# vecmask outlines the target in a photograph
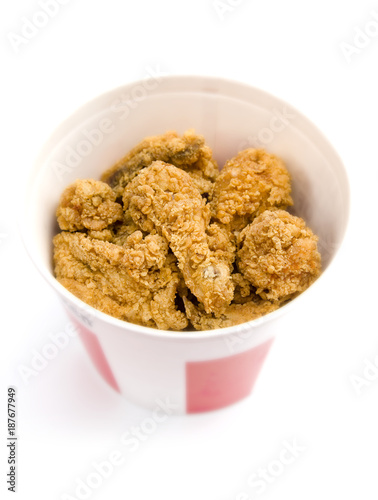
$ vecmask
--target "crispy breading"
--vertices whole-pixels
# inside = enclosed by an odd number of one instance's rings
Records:
[[[173,165],[184,170],[190,175],[201,194],[210,194],[213,184],[219,172],[218,167],[211,150],[205,143],[203,136],[195,134],[194,130],[187,130],[181,138],[175,131],[169,131],[162,135],[148,137],[136,146],[124,157],[102,175],[101,180],[108,183],[120,198],[123,194],[124,188],[138,174],[140,170],[149,166],[155,161],[159,160]]]
[[[143,170],[126,187],[123,198],[124,207],[131,215],[134,221],[144,231],[156,230],[166,238],[172,251],[178,259],[178,265],[183,275],[186,285],[204,306],[207,312],[220,312],[231,302],[233,295],[233,284],[230,276],[231,270],[229,264],[225,262],[223,256],[219,257],[216,252],[212,252],[207,241],[206,229],[209,224],[210,215],[208,206],[194,185],[190,176],[182,170],[172,165],[158,161]]]
[[[203,137],[190,130],[180,137],[176,132],[146,138],[102,176],[102,180],[78,180],[64,190],[57,211],[58,224],[63,231],[53,239],[55,275],[59,282],[80,299],[101,311],[120,319],[152,328],[181,331],[190,328],[205,330],[232,326],[256,319],[275,310],[307,288],[320,274],[320,255],[317,249],[317,238],[301,218],[290,215],[285,209],[292,204],[290,176],[282,160],[262,150],[250,149],[242,151],[226,163],[221,173]]]
[[[261,149],[247,149],[240,152],[233,158],[226,163],[214,184],[211,206],[212,217],[229,227],[231,231],[239,231],[247,225],[258,215],[267,209],[276,208],[285,209],[293,203],[290,195],[291,187],[289,174],[282,160],[275,156],[268,153]]]
[[[229,266],[231,266],[235,260],[236,254],[236,245],[234,239],[229,237],[229,232],[226,227],[221,224],[217,223],[210,223],[206,231],[208,244],[211,251],[217,259],[225,262]]]
[[[317,248],[318,239],[306,225],[303,219],[294,216],[283,210],[265,211],[241,232],[238,239],[239,247],[237,254],[237,264],[240,271],[251,283],[256,289],[256,293],[265,299],[276,300],[304,290],[319,276],[321,258]]]
[[[228,327],[251,321],[269,313],[279,308],[280,302],[272,302],[258,298],[242,304],[233,303],[227,307],[221,315],[217,317],[214,314],[206,313],[201,305],[197,306],[192,303],[187,297],[183,297],[187,317],[196,330],[208,330]]]
[[[86,303],[118,318],[142,325],[166,329],[181,330],[187,326],[187,320],[184,314],[176,309],[174,300],[177,288],[181,279],[174,256],[168,253],[168,244],[161,235],[150,235],[143,239],[142,233],[138,231],[130,236],[123,246],[91,238],[82,233],[73,233],[63,232],[54,237],[54,257],[55,275],[62,284]]]
[[[115,202],[116,196],[112,189],[105,183],[91,179],[83,180],[79,179],[65,189],[62,195],[56,214],[59,226],[63,230],[73,231],[87,229],[95,231],[100,231],[117,221],[123,218],[122,206]]]
[[[235,304],[243,304],[250,301],[255,299],[255,289],[252,285],[242,274],[238,272],[234,272],[232,275],[232,279],[235,287],[234,296],[232,303]]]

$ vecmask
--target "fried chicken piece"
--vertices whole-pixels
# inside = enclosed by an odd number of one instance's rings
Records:
[[[188,321],[184,312],[179,310],[176,304],[176,298],[180,288],[180,281],[183,281],[181,273],[177,273],[174,280],[167,283],[166,287],[161,289],[153,295],[153,298],[150,304],[151,313],[156,325],[160,329],[167,329],[182,330],[188,325]]]
[[[124,264],[128,270],[130,275],[137,281],[142,282],[147,286],[149,286],[149,279],[148,274],[150,270],[158,269],[162,269],[168,256],[168,243],[166,239],[159,235],[147,235],[144,239],[141,231],[134,231],[127,239],[123,247],[125,249],[124,260]]]
[[[215,258],[225,262],[230,268],[235,260],[236,256],[236,245],[233,238],[230,238],[229,232],[226,227],[221,224],[217,223],[211,223],[208,227],[206,231],[208,244],[211,251],[214,254]]]
[[[158,161],[143,170],[126,187],[123,198],[124,208],[129,211],[135,223],[144,231],[150,232],[155,230],[167,239],[170,247],[178,260],[178,266],[182,273],[187,286],[204,306],[207,312],[220,313],[231,302],[233,295],[233,285],[230,275],[231,270],[229,265],[210,250],[207,240],[206,229],[209,223],[210,215],[208,206],[194,185],[192,178],[184,171],[172,165]]]
[[[143,313],[141,310],[139,315],[132,315],[128,306],[120,305],[115,299],[108,296],[98,288],[90,286],[85,283],[73,278],[68,278],[62,277],[57,279],[68,291],[87,304],[104,313],[119,319],[126,320],[129,318],[137,318],[136,321],[129,319],[131,321],[144,326],[155,327],[155,324],[150,317],[149,313],[146,314],[143,321],[138,318],[143,317]]]
[[[115,223],[113,230],[113,236],[111,242],[121,246],[125,244],[129,236],[131,236],[135,231],[139,231],[140,229],[134,222],[129,212],[125,210],[123,220],[119,223]]]
[[[294,216],[283,210],[267,211],[260,215],[239,234],[239,248],[237,255],[237,264],[240,271],[251,283],[256,289],[256,293],[265,299],[275,300],[283,298],[295,293],[304,291],[320,275],[321,257],[317,249],[317,243],[318,239],[306,225],[303,219]]]
[[[114,232],[110,229],[104,229],[100,231],[89,230],[87,234],[88,234],[88,236],[94,239],[97,239],[102,241],[113,242],[114,236]]]
[[[62,195],[56,214],[59,226],[63,230],[73,231],[87,229],[95,231],[101,231],[118,220],[123,218],[122,206],[115,202],[116,196],[112,189],[105,183],[99,181],[88,179],[90,180],[77,180],[72,184],[66,188]]]
[[[139,231],[129,237],[123,247],[104,241],[93,239],[82,233],[73,233],[63,232],[54,237],[54,264],[56,277],[66,288],[88,304],[106,313],[118,318],[146,326],[162,329],[181,330],[187,326],[188,322],[184,314],[175,307],[175,295],[181,279],[174,256],[168,253],[168,244],[162,236],[150,235],[143,239],[143,234]]]
[[[191,323],[196,330],[208,330],[228,327],[254,320],[279,308],[280,302],[271,302],[255,296],[254,299],[242,304],[230,304],[218,318],[213,315],[205,312],[201,304],[197,306],[186,297],[183,298],[185,306],[186,314]]]
[[[232,304],[243,304],[252,300],[255,298],[255,289],[249,281],[240,273],[234,272],[231,276],[235,287],[234,296]]]
[[[137,231],[140,231],[139,227],[135,224],[128,212],[124,212],[122,220],[117,221],[111,226],[107,228],[100,231],[96,231],[90,230],[87,232],[88,236],[99,240],[106,241],[122,246],[126,244],[127,240],[131,235]],[[144,237],[148,235],[147,233],[144,233]]]
[[[254,218],[267,209],[278,208],[285,209],[292,204],[290,178],[289,174],[282,160],[261,149],[254,149],[250,148],[240,152],[233,158],[226,163],[215,183],[210,205],[213,218],[228,226],[231,231],[239,231],[251,222]]]
[[[213,182],[216,178],[219,172],[217,164],[215,160],[212,156],[212,151],[205,143],[203,136],[195,134],[194,130],[189,130],[180,137],[173,131],[166,132],[165,134],[146,138],[131,150],[128,154],[102,175],[101,180],[109,184],[117,194],[118,198],[122,196],[125,187],[139,172],[142,169],[149,166],[155,161],[159,160],[171,164],[188,172],[201,194],[209,194],[213,186]]]

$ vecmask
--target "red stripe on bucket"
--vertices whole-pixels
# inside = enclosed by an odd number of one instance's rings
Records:
[[[108,362],[102,348],[97,336],[81,324],[70,314],[69,314],[72,321],[77,327],[79,331],[79,335],[86,349],[89,354],[92,361],[96,367],[99,372],[109,385],[117,391],[121,392]]]
[[[227,406],[236,402],[250,394],[265,359],[272,343],[273,339],[270,340],[245,352],[224,358],[208,361],[190,362],[186,363],[186,399],[187,413],[192,413],[203,412],[218,409]]]

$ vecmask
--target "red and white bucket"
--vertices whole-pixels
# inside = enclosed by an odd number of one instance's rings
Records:
[[[175,413],[193,413],[221,408],[246,397],[251,391],[276,333],[280,314],[302,302],[296,299],[286,306],[260,319],[230,328],[198,332],[174,332],[157,330],[127,323],[104,314],[83,303],[55,280],[52,267],[52,238],[58,231],[55,219],[55,212],[61,194],[65,187],[78,178],[97,178],[144,137],[175,129],[179,134],[191,127],[204,136],[220,166],[240,150],[249,147],[264,147],[284,160],[292,176],[295,213],[303,217],[318,236],[324,271],[329,266],[343,238],[347,224],[349,207],[349,191],[347,177],[341,161],[327,140],[309,120],[286,103],[258,89],[236,82],[211,77],[179,76],[140,81],[111,91],[86,104],[58,127],[44,147],[35,165],[27,188],[23,218],[24,240],[27,250],[36,266],[62,299],[71,319],[78,327],[82,341],[99,372],[114,389],[129,399],[145,407],[154,408],[159,400],[170,400]],[[302,296],[311,301],[311,287]],[[314,286],[322,286],[320,277]]]

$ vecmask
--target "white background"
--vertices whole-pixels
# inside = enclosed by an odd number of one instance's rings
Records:
[[[77,497],[77,484],[95,470],[92,463],[106,460],[117,449],[124,460],[97,489],[89,491],[88,499],[245,500],[255,498],[296,500],[378,498],[378,374],[357,390],[350,377],[363,377],[367,360],[378,363],[377,312],[377,196],[378,36],[360,40],[348,60],[340,44],[354,44],[358,26],[363,29],[378,10],[378,2],[334,0],[303,1],[295,0],[227,0],[234,5],[221,15],[210,0],[138,0],[71,0],[17,52],[9,39],[9,33],[21,34],[23,23],[41,9],[35,0],[1,3],[1,144],[0,249],[1,288],[0,497],[13,498],[6,490],[6,387],[13,384],[18,390],[18,498],[58,500]],[[282,318],[279,333],[251,397],[225,410],[187,417],[170,417],[133,452],[121,442],[121,436],[133,426],[141,426],[151,414],[124,401],[101,380],[76,337],[27,385],[20,376],[19,366],[29,366],[34,352],[49,342],[49,335],[64,331],[69,323],[56,297],[34,268],[22,245],[16,219],[24,181],[38,151],[53,129],[80,105],[108,89],[148,76],[148,67],[170,74],[199,74],[221,76],[251,84],[281,97],[309,117],[327,136],[344,161],[350,179],[352,199],[349,229],[343,247],[312,299]],[[294,441],[302,450],[291,465],[286,465],[260,496],[250,477],[269,465],[273,471],[285,443]]]

